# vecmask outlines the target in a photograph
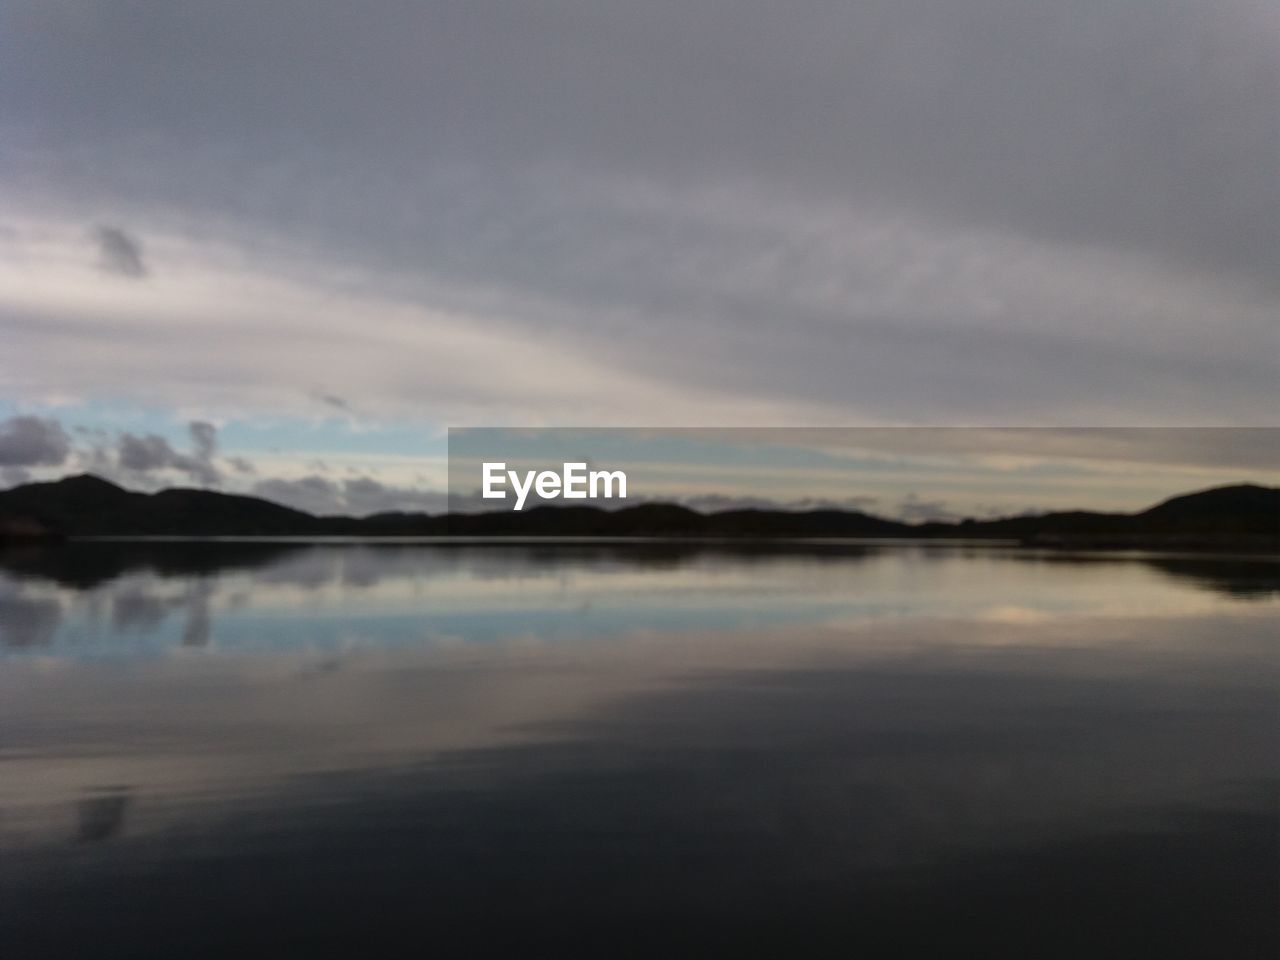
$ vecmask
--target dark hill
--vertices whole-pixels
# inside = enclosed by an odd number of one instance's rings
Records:
[[[1253,484],[1242,484],[1215,488],[1171,498],[1138,514],[1140,518],[1152,520],[1183,520],[1201,517],[1219,518],[1232,516],[1251,517],[1269,515],[1280,523],[1280,489]]]
[[[1078,514],[1053,514],[1040,517],[1021,538],[1033,543],[1067,546],[1126,547],[1159,546],[1174,548],[1193,548],[1227,546],[1243,549],[1275,550],[1280,547],[1280,489],[1250,484],[1243,484],[1209,489],[1172,498],[1134,515]]]
[[[15,524],[19,520],[33,522],[57,534],[80,536],[122,535],[276,535],[319,533],[319,520],[308,514],[257,498],[193,489],[174,488],[151,494],[132,492],[92,475],[80,475],[52,482],[27,484],[0,493],[0,516]]]
[[[439,516],[411,513],[387,513],[364,518],[318,517],[258,498],[194,489],[171,489],[152,494],[132,492],[94,476],[82,475],[54,482],[29,484],[0,492],[0,540],[59,536],[318,536],[440,536],[740,538],[890,538],[897,537],[1010,539],[1036,545],[1092,548],[1147,547],[1275,550],[1280,547],[1280,489],[1253,485],[1222,487],[1176,497],[1134,515],[1072,511],[976,522],[908,524],[853,512],[831,510],[803,512],[740,509],[704,515],[679,505],[646,503],[609,512],[593,507],[539,507],[524,511]]]

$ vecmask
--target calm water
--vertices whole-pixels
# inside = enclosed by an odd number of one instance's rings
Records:
[[[325,947],[362,955],[520,956],[552,946],[561,955],[822,955],[1035,957],[1273,957],[1280,946],[1280,571],[1274,563],[1161,557],[1077,558],[986,548],[850,545],[744,552],[676,547],[337,545],[98,544],[0,554],[0,956],[309,956]]]

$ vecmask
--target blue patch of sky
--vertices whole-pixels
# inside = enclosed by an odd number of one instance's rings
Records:
[[[223,454],[236,455],[275,452],[283,453],[388,454],[442,456],[447,448],[443,428],[432,422],[367,425],[336,417],[320,420],[284,417],[266,417],[247,420],[227,420],[219,426],[219,445]],[[0,398],[0,419],[23,414],[55,418],[69,431],[79,428],[110,433],[160,434],[177,449],[186,449],[190,443],[189,424],[193,417],[182,418],[169,411],[134,403],[108,400],[74,404],[52,404],[20,403]]]

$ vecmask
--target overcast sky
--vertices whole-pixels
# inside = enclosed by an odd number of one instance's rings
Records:
[[[179,481],[290,494],[288,484],[381,486],[369,503],[410,503],[440,477],[447,424],[820,425],[835,424],[1274,425],[1280,365],[1280,12],[1273,0],[1000,0],[535,2],[98,2],[6,0],[0,13],[0,463],[3,482],[88,468],[143,484]]]

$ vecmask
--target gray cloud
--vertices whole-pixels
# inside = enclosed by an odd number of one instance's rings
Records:
[[[251,489],[253,495],[317,515],[333,515],[343,512],[344,504],[339,486],[326,478],[315,475],[295,479],[271,478],[257,481]]]
[[[57,420],[33,416],[19,415],[0,422],[0,467],[14,467],[55,466],[63,464],[71,452],[71,439]]]
[[[334,394],[322,392],[317,392],[315,396],[317,400],[326,405],[342,411],[350,411],[350,405],[347,400]]]
[[[765,0],[669,0],[642,5],[564,0],[530,10],[489,4],[352,11],[342,2],[299,2],[256,7],[177,5],[143,31],[129,11],[88,8],[55,16],[31,2],[7,34],[5,79],[60,79],[61,84],[5,83],[15,114],[47,131],[86,139],[139,130],[257,149],[320,150],[327,156],[358,155],[382,176],[417,154],[431,167],[565,162],[597,169],[624,168],[671,180],[715,174],[914,200],[992,222],[1076,240],[1120,238],[1259,269],[1275,263],[1277,188],[1269,165],[1279,123],[1268,103],[1280,80],[1270,33],[1273,10],[1254,0],[1225,0],[1210,7],[1188,0],[1155,5],[1025,0],[879,0],[856,5],[820,0],[789,16]],[[274,182],[245,184],[255,204],[264,186],[287,196],[287,172]],[[319,57],[339,35],[349,44],[344,58]]]
[[[191,436],[195,457],[201,460],[209,461],[216,455],[217,447],[217,434],[216,427],[210,423],[202,421],[194,421],[189,424],[189,431]]]
[[[127,432],[120,434],[117,445],[118,466],[127,473],[142,474],[165,470],[174,470],[187,474],[193,481],[205,486],[219,486],[222,477],[212,458],[216,450],[216,429],[208,422],[194,421],[189,425],[193,446],[193,454],[185,454],[175,450],[165,438],[156,434],[137,435]]]
[[[94,231],[94,238],[98,247],[100,267],[107,272],[130,278],[141,278],[147,275],[148,269],[144,262],[140,242],[120,228],[109,226],[99,226]]]
[[[691,429],[680,433],[712,443],[751,446],[767,444],[821,451],[840,458],[868,452],[916,457],[1031,457],[1054,461],[1060,470],[1087,461],[1151,468],[1170,466],[1228,467],[1264,474],[1280,472],[1280,432],[1277,428],[1221,427],[1066,427],[1049,429],[1033,427],[897,427],[815,428],[778,428]]]
[[[152,434],[140,437],[126,432],[121,437],[119,443],[119,464],[124,469],[142,472],[170,467],[179,455],[162,436]]]
[[[346,503],[354,515],[367,515],[375,513],[395,511],[414,511],[437,513],[444,511],[447,498],[445,493],[390,486],[368,477],[358,477],[344,481],[343,486]]]
[[[921,499],[915,493],[909,493],[898,506],[894,517],[909,523],[931,521],[953,522],[962,519],[960,515],[950,509],[945,501]]]
[[[18,467],[4,467],[0,469],[0,485],[7,487],[12,487],[30,482],[32,477],[31,473],[26,468]]]
[[[808,497],[785,500],[754,496],[738,496],[722,494],[701,494],[693,496],[673,498],[678,502],[692,509],[705,513],[746,509],[804,511],[825,510],[840,510],[864,512],[874,511],[879,499],[873,496],[859,496],[837,499]],[[601,506],[617,506],[603,502]]]
[[[294,479],[271,478],[258,481],[252,488],[254,495],[319,515],[342,515],[361,516],[394,511],[440,513],[446,511],[446,493],[386,485],[372,478],[364,476],[335,481],[316,474]]]
[[[360,388],[361,407],[394,401],[432,410],[463,397],[489,414],[583,408],[583,396],[497,397],[491,375],[524,371],[526,341],[650,378],[673,397],[674,419],[695,420],[706,395],[756,399],[788,414],[825,407],[832,421],[1098,423],[1267,423],[1275,395],[1280,234],[1280,117],[1275,5],[1255,0],[1110,4],[1088,0],[816,0],[795,13],[763,0],[427,5],[355,10],[334,0],[265,5],[172,4],[144,28],[128,8],[17,2],[0,45],[0,105],[20,148],[6,166],[39,197],[73,197],[165,223],[199,222],[200,236],[238,249],[255,268],[311,278],[340,273],[352,286],[436,310],[470,311],[514,346],[466,366],[452,350],[407,350],[406,323],[382,323],[371,311],[318,330],[328,351],[300,369],[293,336],[253,317],[215,375],[242,397],[241,379],[297,397],[315,383],[337,383],[353,351],[386,375]],[[206,323],[165,330],[120,324],[112,338],[137,337],[174,394],[190,388],[178,361]],[[0,316],[35,356],[60,332],[92,347],[93,318]]]

